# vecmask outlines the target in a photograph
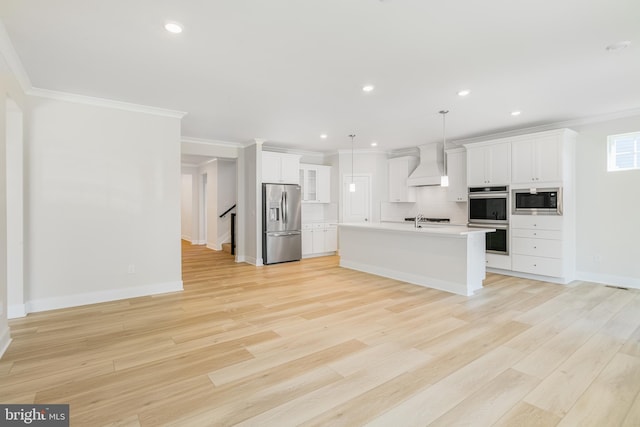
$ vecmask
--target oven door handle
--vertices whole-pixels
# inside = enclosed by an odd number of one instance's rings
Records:
[[[508,225],[493,224],[468,224],[468,227],[473,228],[492,228],[502,230],[506,230],[508,229]]]
[[[470,199],[505,199],[508,197],[508,193],[495,193],[487,194],[469,193],[468,195]]]

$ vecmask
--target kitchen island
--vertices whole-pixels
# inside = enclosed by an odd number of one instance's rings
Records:
[[[422,225],[420,229],[408,224],[390,223],[341,223],[339,227],[339,240],[340,266],[428,287],[468,296],[482,287],[482,282],[485,277],[485,234],[496,230],[471,228],[464,226]]]

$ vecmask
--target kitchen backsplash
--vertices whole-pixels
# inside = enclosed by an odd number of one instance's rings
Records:
[[[467,202],[452,202],[447,200],[447,189],[440,187],[418,187],[416,190],[416,203],[397,203],[381,202],[381,221],[401,221],[407,217],[413,217],[417,214],[421,214],[426,217],[439,218],[450,218],[452,223],[468,223]]]
[[[303,203],[302,205],[301,214],[302,222],[320,222],[324,221],[329,222],[336,222],[338,217],[338,211],[337,204],[333,203]]]

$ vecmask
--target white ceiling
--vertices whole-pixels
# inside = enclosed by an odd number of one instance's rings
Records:
[[[510,0],[461,1],[391,0],[5,0],[0,3],[0,16],[32,82],[35,87],[184,111],[183,136],[243,143],[257,137],[284,148],[325,151],[351,147],[347,134],[356,133],[356,148],[365,148],[374,139],[382,150],[409,147],[442,139],[442,120],[437,111],[447,108],[447,139],[459,139],[508,130],[636,109],[640,106],[640,0],[542,0],[525,2]],[[168,34],[162,26],[170,19],[185,25],[181,35]],[[633,43],[625,49],[608,53],[606,45],[627,39]],[[365,94],[360,88],[365,84],[375,84],[375,91]],[[456,96],[460,88],[473,91],[466,99]],[[523,111],[519,118],[509,115],[515,109]],[[330,135],[325,141],[319,138],[321,132]]]

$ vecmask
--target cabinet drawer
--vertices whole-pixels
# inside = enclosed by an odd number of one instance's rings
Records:
[[[325,223],[316,223],[314,224],[313,225],[313,229],[323,229],[327,226],[326,225]]]
[[[490,253],[486,253],[486,266],[488,267],[502,269],[507,270],[511,270],[511,257],[507,255],[494,254]]]
[[[512,237],[524,238],[541,239],[547,239],[562,240],[562,232],[558,230],[529,229],[522,229],[512,228],[511,233]]]
[[[562,277],[563,270],[562,261],[561,259],[548,258],[523,255],[514,255],[512,257],[512,267],[513,271],[557,277]]]
[[[512,215],[510,221],[512,228],[540,229],[549,230],[562,230],[563,216],[551,215]]]
[[[528,255],[552,258],[562,258],[562,242],[558,240],[535,239],[531,238],[521,238],[515,237],[512,241],[512,252],[515,254]]]

